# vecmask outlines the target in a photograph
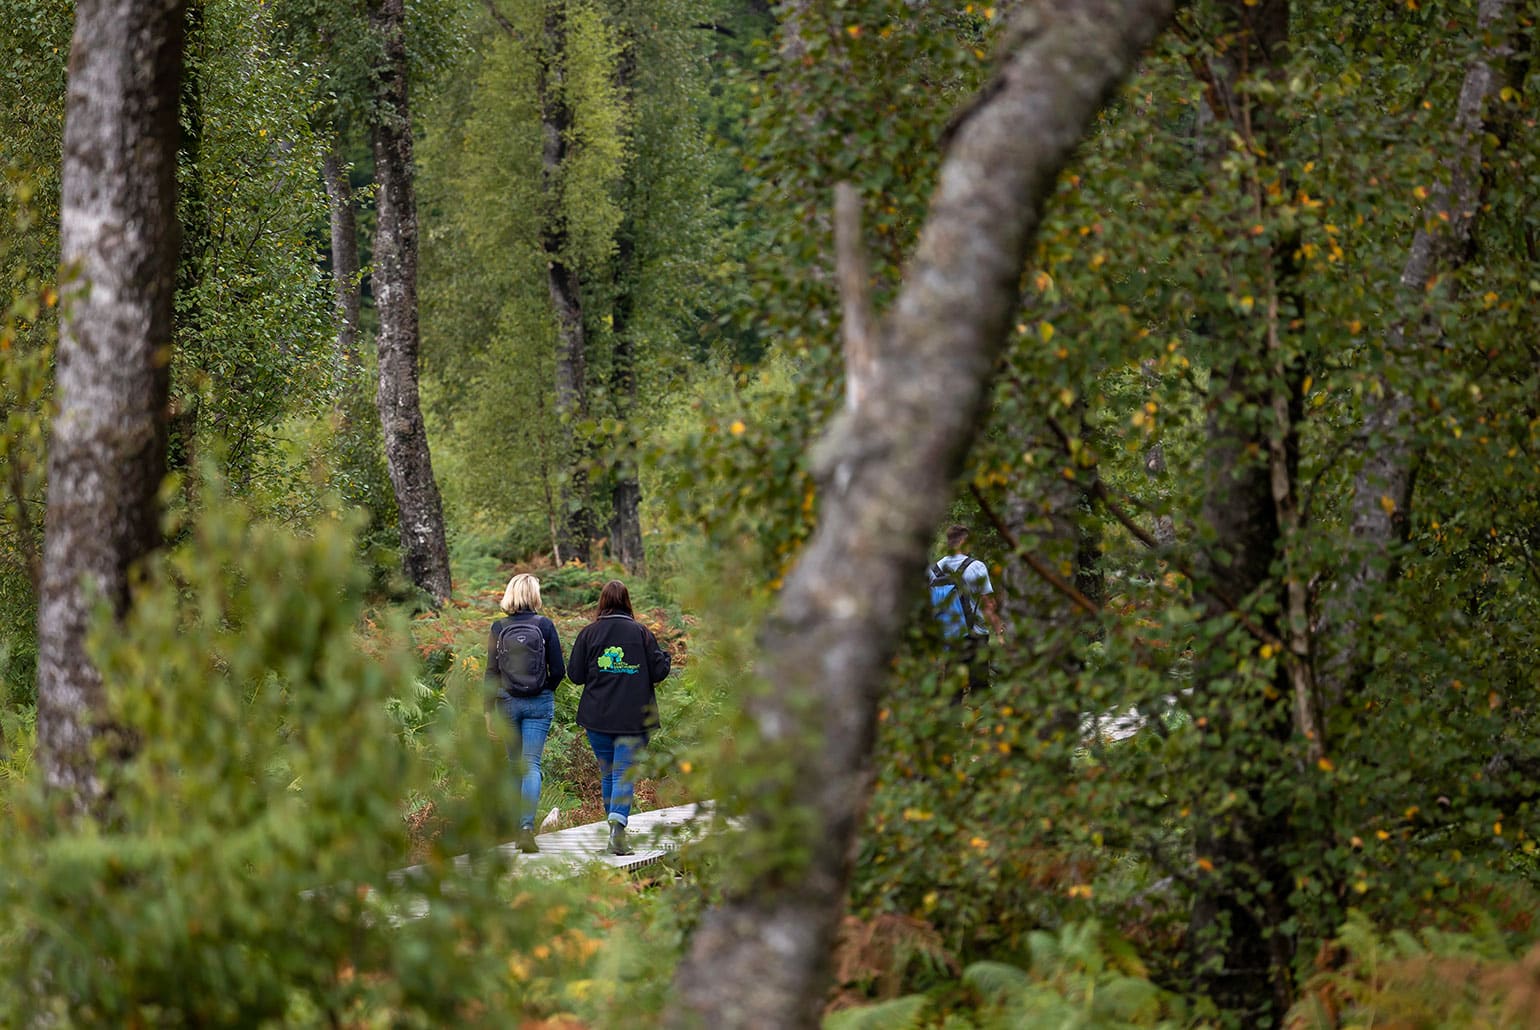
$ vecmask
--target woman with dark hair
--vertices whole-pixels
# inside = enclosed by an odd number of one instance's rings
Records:
[[[635,619],[626,585],[614,579],[602,587],[596,619],[577,634],[570,656],[568,679],[584,687],[575,719],[585,730],[601,770],[602,793],[610,829],[610,851],[617,855],[631,854],[625,836],[634,791],[629,772],[639,751],[646,746],[651,731],[659,726],[655,685],[667,677],[671,667],[671,656],[659,646],[653,634]]]

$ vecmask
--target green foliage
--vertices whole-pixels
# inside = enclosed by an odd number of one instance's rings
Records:
[[[998,961],[978,961],[965,968],[960,979],[971,995],[967,1004],[945,1004],[940,997],[918,994],[834,1013],[824,1019],[825,1030],[856,1030],[863,1027],[928,1026],[1001,1028],[1035,1026],[1104,1030],[1139,1027],[1175,1028],[1196,1025],[1181,999],[1153,984],[1133,948],[1093,920],[1063,926],[1058,933],[1033,932],[1029,943],[1030,964],[1025,968]],[[923,1018],[937,1008],[947,1014],[942,1024]]]
[[[924,996],[912,995],[866,1006],[838,1011],[827,1016],[822,1023],[823,1030],[908,1030],[917,1030],[924,1025],[920,1020],[928,1005]]]
[[[264,7],[254,14],[245,3],[212,2],[202,5],[200,25],[187,58],[189,128],[183,147],[181,213],[185,228],[173,370],[177,407],[193,417],[180,425],[187,450],[218,438],[228,479],[243,492],[262,484],[281,512],[289,502],[305,506],[304,494],[288,497],[270,484],[304,477],[285,456],[280,428],[293,414],[313,412],[333,396],[334,332],[326,283],[312,259],[315,231],[326,224],[325,197],[316,174],[325,142],[312,132],[306,95],[313,73],[272,52],[273,22]],[[310,511],[286,511],[293,518],[315,513]]]
[[[41,559],[45,490],[47,414],[51,390],[52,351],[57,325],[54,290],[58,257],[58,158],[62,145],[65,70],[73,13],[72,5],[62,0],[21,0],[8,6],[0,31],[0,110],[5,112],[0,139],[0,349],[0,499],[0,713],[31,704],[34,694],[36,598],[33,581]]]
[[[1004,1026],[1047,1025],[1062,1027],[1178,1027],[1186,1024],[1179,1001],[1147,980],[1145,968],[1128,944],[1106,934],[1095,920],[1063,927],[1057,935],[1038,931],[1030,938],[1031,964],[1027,971],[1001,963],[977,962],[964,970],[963,981],[976,990]]]
[[[629,467],[632,443],[646,437],[652,409],[680,377],[714,231],[705,181],[710,172],[699,123],[701,53],[688,44],[698,6],[689,2],[605,5],[554,0],[503,4],[505,24],[486,24],[481,45],[467,52],[428,120],[430,128],[421,148],[423,215],[423,321],[427,410],[442,459],[445,502],[454,520],[477,533],[505,533],[525,546],[519,557],[552,547],[566,484],[583,471],[595,492],[587,501],[603,518],[612,471]],[[553,244],[580,284],[585,345],[584,412],[572,425],[559,425],[555,401],[557,326],[551,303],[546,244]],[[563,104],[572,117],[560,168],[543,168],[541,71],[554,86],[548,102]],[[560,9],[564,44],[554,53],[544,30],[547,12]],[[636,377],[636,400],[624,383],[628,375]]]
[[[1432,1026],[1520,1026],[1532,1017],[1536,950],[1521,955],[1490,920],[1479,921],[1475,930],[1451,933],[1428,929],[1416,934],[1401,930],[1382,932],[1361,912],[1352,909],[1333,944],[1341,967],[1315,975],[1307,984],[1304,998],[1290,1013],[1291,1026],[1322,1028],[1385,1025]]]
[[[362,650],[356,635],[364,573],[353,559],[349,526],[322,521],[303,537],[258,521],[205,485],[206,507],[182,546],[155,564],[122,627],[103,620],[92,642],[112,691],[112,718],[136,742],[133,758],[115,772],[111,820],[70,826],[53,818],[44,798],[21,793],[6,815],[10,855],[0,878],[6,945],[0,967],[6,1022],[51,1018],[86,1023],[183,1025],[388,1019],[393,1025],[442,1025],[443,1021],[500,1021],[493,1014],[552,1012],[562,1003],[508,977],[512,958],[534,971],[552,951],[574,976],[594,952],[593,940],[549,907],[564,904],[565,890],[543,884],[538,899],[505,882],[500,862],[481,861],[461,870],[437,847],[413,878],[386,875],[406,857],[401,793],[413,780],[396,733],[422,699],[409,655],[397,648]],[[492,759],[468,748],[452,761],[494,787],[463,809],[451,838],[474,839],[476,812],[499,804]],[[398,922],[427,902],[428,915]]]

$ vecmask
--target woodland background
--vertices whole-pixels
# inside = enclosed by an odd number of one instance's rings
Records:
[[[0,1021],[8,1025],[995,1026],[1529,1025],[1540,1021],[1536,875],[1540,230],[1534,0],[1004,0],[994,5],[913,0],[9,0],[1,17],[0,450]],[[506,838],[514,781],[479,720],[486,629],[509,574],[534,570],[567,644],[606,580],[618,574],[675,657],[643,803],[715,799],[719,833],[639,881],[594,874],[554,885],[450,860]],[[999,588],[1009,632],[991,645],[995,689],[963,707],[921,610],[924,562],[950,521],[967,522]],[[597,787],[563,687],[542,802],[581,822]],[[1143,720],[1123,741],[1099,732],[1098,715]],[[426,893],[430,915],[398,924],[390,917]],[[427,879],[398,885],[384,875],[414,860]]]

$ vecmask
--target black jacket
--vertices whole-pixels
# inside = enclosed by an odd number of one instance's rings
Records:
[[[530,611],[516,611],[506,618],[496,620],[491,626],[485,678],[486,707],[490,709],[495,698],[507,696],[498,662],[496,645],[499,634],[509,623],[533,621],[540,629],[545,642],[545,655],[547,668],[544,690],[553,691],[566,675],[560,642],[554,624],[549,618]]]
[[[625,614],[611,613],[596,620],[579,632],[572,649],[568,678],[585,687],[577,709],[576,722],[584,728],[614,735],[643,735],[660,724],[654,687],[669,675],[672,660],[645,626]]]

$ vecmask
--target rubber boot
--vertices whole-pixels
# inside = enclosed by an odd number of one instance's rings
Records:
[[[538,853],[539,849],[533,829],[529,827],[521,827],[518,832],[515,841],[519,850],[526,854]]]
[[[610,826],[610,836],[609,849],[612,854],[619,856],[635,854],[627,845],[626,832],[625,826],[617,822],[612,822]]]

